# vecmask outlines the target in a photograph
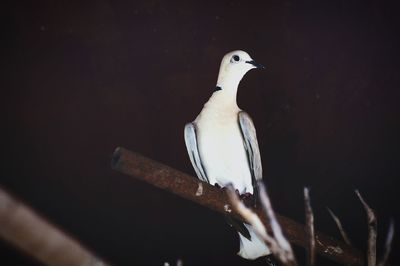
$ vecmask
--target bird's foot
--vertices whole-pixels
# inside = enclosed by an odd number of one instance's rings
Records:
[[[240,198],[245,205],[246,207],[250,208],[255,207],[255,199],[251,193],[247,192],[245,193],[240,195]]]
[[[215,183],[214,186],[222,190],[224,190],[224,191],[228,189],[228,187],[222,187],[217,183]],[[240,197],[241,196],[238,190],[239,189],[235,189],[235,191],[238,197]],[[231,187],[232,189],[232,186]]]
[[[251,193],[247,192],[241,195],[238,189],[235,189],[235,191],[237,195],[240,199],[245,205],[246,207],[250,208],[254,208],[255,206],[256,201],[254,197]],[[225,189],[226,191],[227,187],[222,187],[217,183],[215,183],[214,186],[224,191]]]

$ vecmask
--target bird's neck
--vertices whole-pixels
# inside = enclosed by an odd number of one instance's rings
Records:
[[[215,111],[224,113],[227,112],[236,111],[238,108],[236,99],[237,93],[238,84],[225,84],[217,83],[216,91],[214,92],[208,101],[205,106],[209,109],[213,109]]]
[[[239,84],[243,76],[243,74],[224,72],[225,71],[220,71],[217,82],[216,86],[217,90],[213,93],[209,100],[205,105],[207,108],[219,113],[224,113],[235,112],[240,109],[237,105],[236,97]]]
[[[220,71],[217,82],[217,86],[221,88],[222,90],[227,91],[230,93],[234,94],[236,98],[237,89],[240,82],[243,77],[243,75],[235,73],[229,72],[227,73],[223,71]]]

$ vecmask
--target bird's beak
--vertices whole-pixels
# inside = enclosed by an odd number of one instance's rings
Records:
[[[246,63],[248,63],[252,65],[256,68],[260,69],[264,69],[266,68],[262,65],[258,63],[253,60],[249,61],[246,61]]]

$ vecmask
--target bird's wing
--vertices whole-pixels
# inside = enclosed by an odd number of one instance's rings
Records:
[[[201,160],[198,148],[196,132],[196,125],[193,123],[189,123],[185,125],[184,134],[185,141],[187,150],[192,164],[199,179],[206,182],[209,182],[204,168]]]
[[[196,125],[193,123],[189,123],[185,125],[184,134],[185,141],[188,153],[192,164],[199,179],[209,183],[209,181],[202,163],[198,149],[196,131]],[[242,222],[233,217],[229,215],[225,215],[226,221],[245,237],[251,241],[251,237],[249,232]]]
[[[252,182],[254,191],[253,195],[257,198],[258,194],[257,183],[258,181],[262,180],[262,169],[261,158],[255,128],[251,118],[245,111],[239,111],[238,118],[242,134],[244,140],[244,144],[247,154],[250,170],[252,177]]]

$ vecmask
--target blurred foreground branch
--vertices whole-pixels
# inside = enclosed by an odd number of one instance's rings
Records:
[[[392,219],[390,222],[389,228],[386,239],[385,244],[384,250],[384,254],[380,261],[379,262],[378,266],[383,266],[387,265],[387,263],[391,249],[391,247],[394,235],[394,222]]]
[[[245,222],[245,218],[231,208],[229,199],[225,191],[210,185],[182,172],[123,148],[117,148],[113,154],[112,163],[113,169],[125,174],[132,176],[163,189],[216,211],[223,213],[228,213]],[[363,265],[364,261],[362,253],[356,249],[342,242],[318,232],[315,232],[315,244],[316,252],[321,255],[342,264],[351,265]],[[281,215],[276,214],[277,219],[282,228],[283,232],[290,242],[308,249],[309,243],[309,237],[305,226]],[[259,209],[255,209],[254,211],[269,231],[271,231],[271,227],[263,210]]]
[[[260,193],[260,202],[263,210],[266,215],[271,226],[272,233],[269,233],[257,214],[256,214],[246,206],[239,198],[232,186],[229,186],[227,190],[229,198],[234,210],[240,214],[245,219],[247,223],[251,225],[260,239],[262,239],[274,256],[285,266],[298,266],[291,246],[283,234],[280,226],[273,209],[268,195],[262,182],[259,182],[258,185]]]
[[[81,266],[106,266],[107,264],[93,254],[73,239],[40,217],[32,210],[17,200],[12,197],[0,187],[0,237],[16,246],[42,263],[48,265],[68,266],[72,265]]]

